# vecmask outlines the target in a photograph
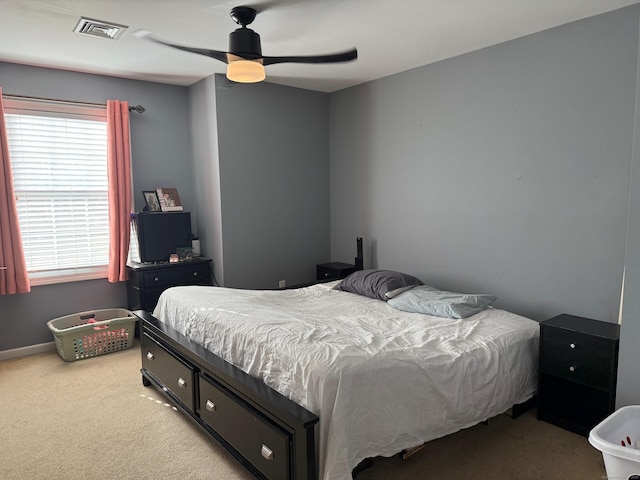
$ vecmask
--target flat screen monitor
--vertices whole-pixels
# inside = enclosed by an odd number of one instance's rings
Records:
[[[176,253],[178,247],[191,247],[192,234],[190,212],[141,212],[132,214],[132,226],[133,238],[137,239],[139,257],[133,259],[142,263],[151,263],[168,262],[171,254]]]

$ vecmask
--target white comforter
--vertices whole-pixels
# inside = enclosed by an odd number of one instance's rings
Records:
[[[319,467],[321,480],[345,480],[351,478],[351,470],[363,459],[380,455],[387,456],[471,426],[508,410],[512,405],[529,399],[537,389],[538,322],[499,309],[490,309],[463,320],[453,320],[397,311],[382,301],[332,289],[333,282],[299,289],[272,291],[241,290],[216,287],[175,287],[164,292],[154,312],[155,317],[319,416]]]

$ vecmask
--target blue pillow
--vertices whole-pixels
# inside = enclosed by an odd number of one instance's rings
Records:
[[[438,290],[430,286],[424,285],[420,285],[393,298],[388,300],[388,304],[396,309],[412,313],[419,313],[448,318],[459,319],[466,318],[484,310],[493,304],[498,299],[494,296],[485,294],[465,294],[443,291]]]
[[[368,297],[385,301],[409,288],[422,284],[423,282],[413,276],[399,272],[388,270],[379,270],[367,269],[352,273],[335,286],[334,289],[354,293]]]

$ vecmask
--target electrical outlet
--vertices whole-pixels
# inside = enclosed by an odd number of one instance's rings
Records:
[[[285,288],[286,286],[286,280],[280,280],[278,283],[279,288]]]

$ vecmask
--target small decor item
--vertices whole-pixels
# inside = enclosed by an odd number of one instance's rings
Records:
[[[192,247],[177,247],[176,249],[179,261],[189,261],[193,259],[193,252]]]
[[[183,211],[179,196],[176,188],[156,188],[157,194],[162,211]]]
[[[200,256],[201,252],[200,240],[196,237],[195,236],[192,240],[192,252],[194,256]]]
[[[171,263],[177,263],[179,260],[178,254],[176,253],[172,253],[174,254],[170,254],[169,261]]]
[[[145,199],[147,210],[153,212],[157,212],[162,211],[156,191],[142,191],[143,195]]]

